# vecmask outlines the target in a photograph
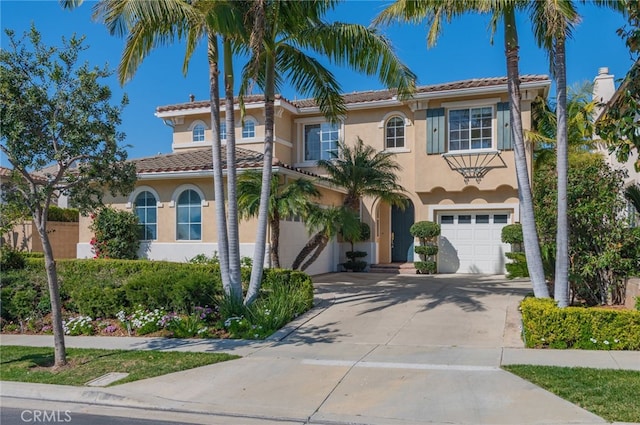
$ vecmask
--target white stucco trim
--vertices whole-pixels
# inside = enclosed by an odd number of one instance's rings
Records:
[[[201,126],[202,124],[206,131],[207,130],[211,129],[209,127],[204,121],[200,120],[195,120],[189,125],[188,130],[188,131],[192,131],[195,127],[196,126],[200,124]]]
[[[390,112],[386,114],[385,115],[378,124],[378,128],[385,128],[386,124],[389,119],[397,116],[403,119],[405,127],[411,126],[412,122],[403,112],[395,110]]]
[[[468,107],[491,105],[494,105],[500,102],[502,100],[499,98],[488,98],[484,99],[480,99],[459,101],[445,102],[441,103],[441,106],[447,109],[463,108]]]

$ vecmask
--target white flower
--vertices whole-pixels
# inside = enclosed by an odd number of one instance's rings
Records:
[[[609,341],[608,340],[604,340],[603,342],[605,345],[609,345]]]
[[[593,338],[590,338],[590,341],[593,343],[597,343],[597,339]]]
[[[619,343],[621,341],[618,339],[614,339],[615,344],[616,343]]]

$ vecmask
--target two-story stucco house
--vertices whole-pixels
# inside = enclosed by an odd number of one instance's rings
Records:
[[[407,207],[403,210],[373,199],[363,199],[360,216],[372,229],[370,242],[359,246],[369,252],[368,261],[374,264],[412,262],[414,241],[408,229],[415,221],[432,220],[442,225],[438,265],[439,273],[503,273],[507,246],[501,243],[501,228],[507,224],[519,221],[519,201],[512,145],[506,78],[483,78],[419,87],[411,100],[400,100],[389,90],[358,92],[343,95],[348,112],[339,125],[328,124],[313,100],[292,101],[278,96],[276,103],[274,170],[285,179],[310,178],[323,172],[315,165],[318,159],[331,157],[339,139],[352,144],[358,137],[378,150],[392,152],[401,166],[400,183],[406,189]],[[185,103],[158,107],[155,115],[173,127],[173,153],[135,160],[139,175],[137,187],[129,197],[110,200],[115,206],[135,210],[145,226],[144,255],[149,258],[182,261],[199,253],[212,254],[216,249],[216,236],[211,161],[210,101],[193,101]],[[231,130],[236,133],[238,152],[237,170],[261,168],[264,137],[264,103],[261,95],[245,98],[246,114],[242,123],[236,107],[236,129],[221,128],[223,140]],[[281,225],[280,258],[283,266],[288,266],[309,237],[302,222],[283,221]],[[546,75],[521,76],[523,124],[526,129],[531,127],[531,102],[538,96],[546,96],[551,84]],[[312,274],[338,270],[338,263],[345,261],[339,242],[334,242],[308,271]],[[244,255],[252,255],[256,224],[252,220],[241,223],[241,249]],[[338,205],[344,196],[339,190],[319,184],[322,194],[321,204]],[[78,251],[78,257],[90,257],[88,219],[84,219]]]

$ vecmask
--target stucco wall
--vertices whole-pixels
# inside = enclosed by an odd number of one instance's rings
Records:
[[[79,240],[79,223],[71,222],[48,222],[47,225],[48,236],[53,250],[54,258],[76,258],[76,245]],[[35,225],[32,221],[25,222],[16,224],[11,231],[3,236],[3,242],[16,249],[31,252],[43,252],[42,244]]]

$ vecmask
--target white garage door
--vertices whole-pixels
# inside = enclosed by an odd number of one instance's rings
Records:
[[[505,272],[504,266],[506,261],[504,253],[510,251],[510,245],[501,243],[501,231],[503,227],[511,222],[511,212],[505,211],[472,211],[450,212],[440,212],[437,219],[441,226],[441,234],[439,242],[438,269],[440,273],[467,273],[490,274],[501,274]]]

